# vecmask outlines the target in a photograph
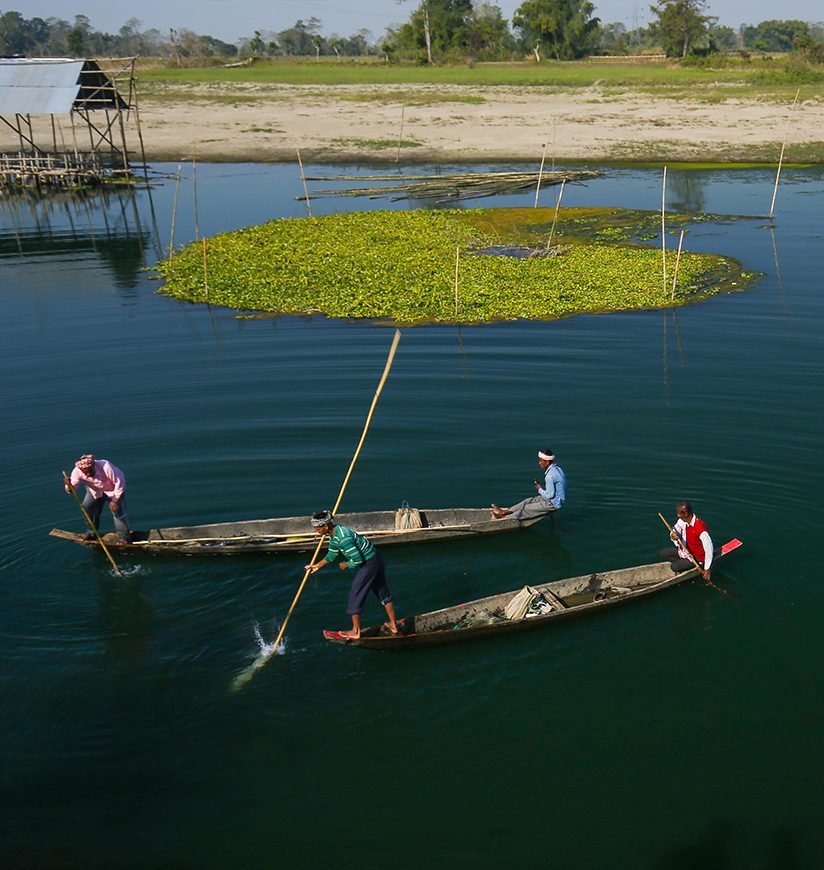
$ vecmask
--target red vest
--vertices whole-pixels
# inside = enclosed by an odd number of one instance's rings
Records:
[[[701,534],[708,531],[706,524],[699,518],[695,515],[693,525],[686,525],[686,541],[688,549],[699,563],[703,565],[705,557],[705,553],[703,545],[700,539]]]

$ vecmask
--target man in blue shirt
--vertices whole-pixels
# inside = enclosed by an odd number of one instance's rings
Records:
[[[566,478],[564,472],[556,463],[556,458],[550,449],[538,450],[538,463],[545,473],[544,487],[538,481],[534,481],[534,485],[537,495],[523,500],[510,508],[501,508],[494,503],[491,507],[493,517],[498,519],[510,516],[520,520],[536,518],[560,510],[564,503],[566,496]]]
[[[393,635],[400,634],[390,591],[386,582],[384,564],[380,554],[369,540],[348,527],[335,524],[333,515],[327,510],[313,515],[311,521],[314,531],[321,536],[329,536],[329,548],[325,557],[320,561],[306,565],[305,569],[314,573],[341,557],[340,569],[356,568],[356,572],[349,595],[347,611],[352,620],[352,630],[339,632],[340,636],[353,639],[360,639],[360,617],[367,595],[371,590],[385,608],[388,619],[383,629]]]

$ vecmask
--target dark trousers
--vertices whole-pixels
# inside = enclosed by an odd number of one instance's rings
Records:
[[[660,551],[660,555],[663,560],[669,561],[673,572],[678,573],[688,570],[694,567],[693,562],[689,559],[680,557],[677,549],[669,548],[665,548]]]
[[[362,611],[366,598],[371,590],[383,605],[391,602],[392,597],[386,582],[383,558],[377,551],[374,556],[360,565],[354,578],[349,594],[347,610],[348,615],[359,615]]]
[[[111,500],[106,495],[95,498],[88,490],[83,500],[83,505],[93,523],[95,529],[99,529],[100,519],[103,507]],[[120,539],[130,541],[130,530],[125,509],[125,496],[120,498],[118,510],[112,512],[115,528]]]

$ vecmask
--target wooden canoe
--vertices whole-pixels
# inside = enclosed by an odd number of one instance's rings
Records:
[[[116,552],[141,552],[162,555],[230,555],[267,552],[313,551],[318,541],[307,516],[279,518],[133,531],[133,543],[119,544],[115,533],[104,535],[105,544],[116,546]],[[509,531],[529,526],[539,521],[541,517],[521,521],[513,518],[493,519],[488,507],[420,510],[421,528],[397,529],[395,510],[338,514],[335,521],[353,528],[381,547],[388,545],[463,538]],[[81,534],[53,528],[49,535],[94,548],[100,548],[96,540],[88,541]]]
[[[324,638],[335,643],[378,650],[402,650],[451,643],[528,629],[591,613],[646,597],[700,576],[696,567],[674,574],[668,561],[580,576],[531,586],[542,594],[552,608],[548,613],[508,620],[504,612],[509,602],[522,590],[518,589],[397,621],[401,634],[393,636],[380,627],[363,628],[359,639],[344,638],[338,631],[323,631]],[[713,562],[742,546],[741,540],[733,539],[720,548]]]

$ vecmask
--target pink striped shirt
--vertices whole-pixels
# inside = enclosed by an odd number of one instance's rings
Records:
[[[85,484],[89,492],[96,498],[107,496],[117,501],[124,495],[125,487],[125,477],[122,471],[107,460],[99,459],[94,461],[94,468],[88,476],[75,467],[71,473],[70,477],[72,485],[76,488],[81,483]]]

